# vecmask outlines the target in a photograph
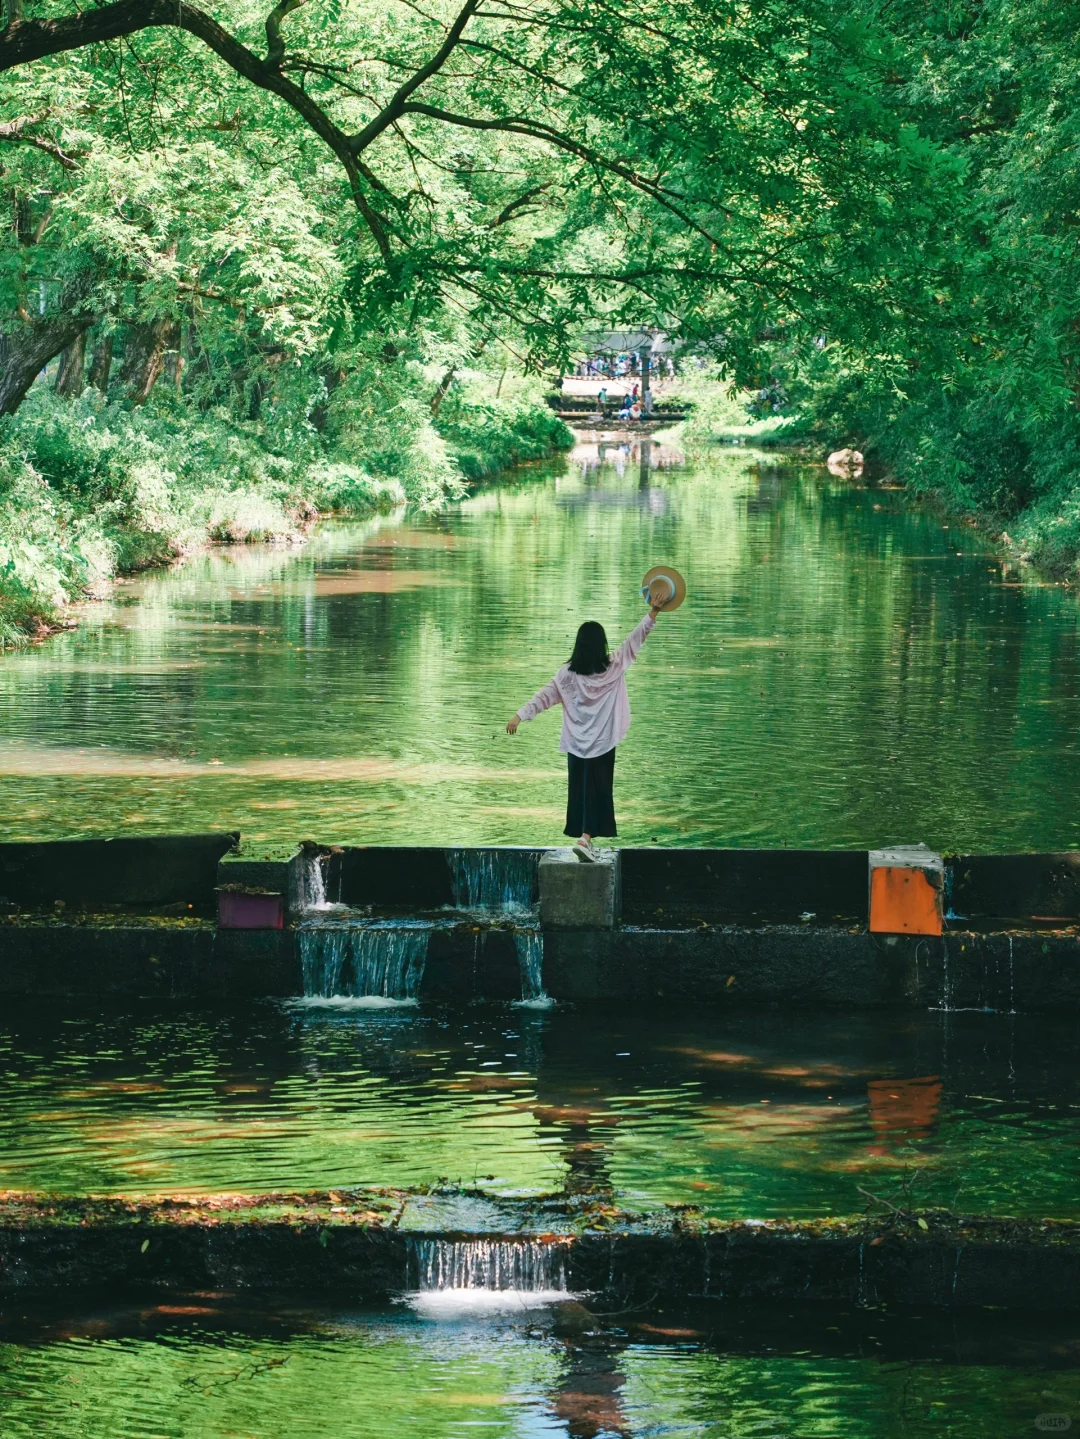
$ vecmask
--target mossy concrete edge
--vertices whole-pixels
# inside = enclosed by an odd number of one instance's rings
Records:
[[[416,1286],[416,1245],[423,1240],[541,1241],[566,1244],[570,1290],[600,1293],[622,1304],[646,1303],[657,1297],[879,1305],[884,1304],[1080,1311],[1080,1224],[1067,1221],[953,1215],[944,1211],[898,1212],[847,1219],[718,1221],[685,1206],[643,1216],[620,1209],[603,1195],[484,1201],[500,1210],[493,1228],[403,1228],[401,1220],[410,1192],[384,1189],[134,1200],[12,1195],[0,1196],[0,1293],[140,1285],[173,1290],[305,1289],[381,1299]]]

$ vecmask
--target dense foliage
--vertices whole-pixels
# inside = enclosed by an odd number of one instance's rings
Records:
[[[523,376],[564,362],[585,324],[659,324],[705,355],[721,379],[763,391],[769,415],[789,410],[831,443],[854,438],[916,484],[1000,519],[1045,560],[1069,564],[1080,538],[1076,474],[1076,37],[1065,13],[1045,0],[963,0],[938,6],[838,0],[648,0],[631,13],[604,0],[435,0],[422,8],[402,0],[216,0],[208,11],[179,0],[123,0],[81,8],[65,0],[7,0],[0,42],[0,165],[9,218],[0,245],[0,540],[9,623],[114,567],[160,557],[207,535],[288,534],[311,508],[435,500],[505,463],[545,453],[567,437]]]
[[[895,332],[873,347],[847,344],[834,327],[824,327],[822,348],[783,338],[763,358],[757,381],[784,398],[783,411],[798,419],[785,430],[788,438],[808,433],[832,444],[854,443],[916,489],[938,493],[952,506],[1004,533],[1004,541],[1052,571],[1074,575],[1080,553],[1080,247],[1080,35],[1073,11],[1045,0],[965,0],[940,6],[892,6],[884,12],[894,39],[896,95],[921,133],[963,175],[962,187],[936,219],[937,241],[923,268],[928,303],[897,345]]]

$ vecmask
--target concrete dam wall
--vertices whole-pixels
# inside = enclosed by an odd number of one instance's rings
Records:
[[[1080,853],[934,856],[925,850],[829,851],[629,848],[608,853],[601,865],[581,864],[567,851],[517,848],[266,846],[229,833],[0,845],[0,993],[212,998],[342,994],[360,999],[647,1001],[1032,1011],[1080,1007]]]

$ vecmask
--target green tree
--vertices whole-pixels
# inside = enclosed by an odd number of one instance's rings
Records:
[[[513,331],[528,361],[562,358],[584,318],[601,315],[680,326],[689,335],[723,335],[736,367],[764,327],[812,329],[824,321],[855,338],[895,323],[952,177],[940,154],[891,99],[891,50],[879,27],[854,22],[839,4],[746,7],[729,0],[652,0],[632,20],[614,4],[435,3],[430,13],[357,1],[282,0],[267,16],[242,0],[221,4],[222,20],[186,3],[129,1],[74,12],[64,4],[12,5],[0,40],[0,68],[22,76],[41,68],[65,87],[69,66],[89,82],[112,87],[116,130],[130,130],[132,104],[142,99],[146,126],[168,130],[177,117],[247,127],[253,87],[277,97],[255,123],[290,157],[293,173],[313,171],[328,151],[339,165],[356,224],[337,216],[349,305],[368,327],[406,306],[408,322],[462,314],[470,328],[469,345]],[[12,116],[20,144],[56,145],[40,106]],[[80,289],[58,291],[57,311],[85,314],[90,304]],[[168,88],[186,93],[161,127],[156,113]]]

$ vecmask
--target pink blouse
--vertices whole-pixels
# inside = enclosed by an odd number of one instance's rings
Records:
[[[601,673],[587,676],[577,674],[564,665],[547,685],[517,712],[521,722],[527,722],[554,705],[563,704],[563,716],[560,750],[587,759],[603,755],[622,741],[629,730],[631,717],[625,675],[647,637],[655,626],[655,619],[648,614],[612,655],[608,668]]]

